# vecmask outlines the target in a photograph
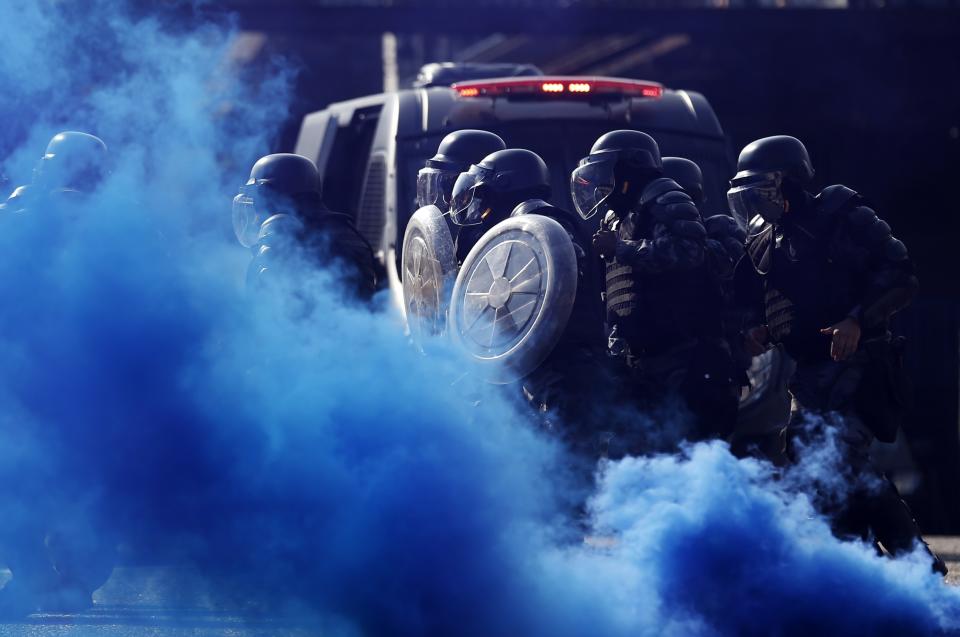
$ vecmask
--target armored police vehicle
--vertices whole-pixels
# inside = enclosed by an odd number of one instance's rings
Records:
[[[533,150],[547,162],[552,176],[553,204],[571,211],[569,175],[600,135],[615,129],[637,129],[655,137],[664,156],[682,156],[697,161],[704,174],[704,217],[725,211],[728,180],[733,172],[732,158],[721,126],[708,101],[697,92],[669,88],[652,81],[609,77],[547,76],[531,65],[474,65],[434,64],[425,66],[413,88],[335,103],[304,118],[294,152],[313,159],[323,177],[325,203],[333,209],[351,214],[359,230],[373,246],[394,295],[399,297],[401,252],[406,225],[416,207],[416,175],[447,133],[460,129],[485,129],[501,135],[508,147]],[[764,356],[751,376],[754,387],[745,398],[742,418],[766,429],[771,418],[770,409],[783,413],[783,388],[780,357]]]
[[[415,209],[416,175],[447,133],[460,129],[485,129],[499,134],[509,147],[530,149],[546,160],[553,178],[553,203],[570,211],[569,175],[600,134],[617,129],[638,129],[653,135],[665,155],[687,156],[704,169],[706,200],[704,216],[726,210],[725,193],[733,168],[722,129],[706,98],[695,92],[669,89],[655,82],[619,78],[546,76],[530,65],[427,65],[414,88],[339,102],[304,118],[294,152],[313,159],[323,176],[325,202],[333,209],[353,215],[358,228],[370,242],[396,289],[405,225]]]

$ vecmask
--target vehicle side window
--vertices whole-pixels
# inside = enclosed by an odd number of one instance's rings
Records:
[[[324,202],[333,210],[345,213],[356,219],[365,172],[370,155],[371,148],[382,106],[379,105],[356,110],[347,126],[342,126],[338,129],[323,178]]]

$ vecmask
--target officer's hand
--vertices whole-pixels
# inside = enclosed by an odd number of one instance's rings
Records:
[[[616,253],[617,241],[617,236],[615,232],[608,230],[600,230],[593,235],[593,245],[602,258],[606,260],[612,260]]]
[[[832,336],[831,349],[831,356],[834,361],[843,361],[856,352],[859,342],[861,334],[861,330],[858,321],[849,317],[842,321],[820,331],[823,334]]]
[[[759,326],[747,330],[744,334],[744,344],[746,352],[751,356],[758,356],[766,352],[769,335],[768,328],[764,326]]]

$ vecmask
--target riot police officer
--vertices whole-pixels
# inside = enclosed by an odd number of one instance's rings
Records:
[[[676,399],[689,415],[693,430],[684,432],[693,438],[727,434],[736,415],[730,412],[729,386],[732,369],[729,353],[721,338],[719,287],[708,271],[705,255],[707,236],[697,206],[678,183],[662,176],[663,168],[659,147],[652,137],[636,130],[618,130],[600,137],[570,177],[574,204],[584,219],[602,213],[601,229],[594,235],[594,244],[606,265],[606,302],[610,353],[624,365],[631,400],[647,410],[661,406],[664,398]],[[629,452],[643,452],[645,440],[627,441]]]
[[[1,207],[7,212],[22,212],[32,209],[68,209],[71,203],[80,202],[84,196],[94,192],[109,173],[109,154],[106,144],[98,137],[87,133],[75,131],[64,131],[51,138],[42,157],[36,165],[31,185],[17,187]]]
[[[746,372],[751,363],[751,357],[746,354],[742,341],[743,316],[734,299],[733,288],[734,270],[745,252],[746,233],[730,214],[703,215],[705,198],[703,174],[698,164],[688,159],[679,157],[663,157],[664,176],[674,180],[692,199],[704,218],[703,224],[707,234],[705,256],[709,270],[718,281],[723,298],[721,316],[724,337],[733,358],[735,373],[731,380],[728,413],[736,409],[736,403],[743,387],[749,384]]]
[[[453,329],[460,342],[473,341],[475,333],[492,346],[483,350],[483,356],[501,356],[500,364],[512,370],[497,381],[519,389],[541,425],[561,440],[573,453],[570,476],[578,479],[569,487],[589,490],[596,461],[602,451],[599,433],[602,408],[613,406],[614,400],[604,400],[594,388],[598,384],[608,389],[614,384],[602,382],[605,344],[599,261],[578,217],[547,202],[551,194],[549,170],[541,158],[530,150],[514,149],[495,152],[457,179],[451,211],[455,222],[466,224],[458,237],[458,252],[464,261],[457,287],[466,293],[454,304],[453,316],[472,316],[466,322],[453,318]],[[472,312],[477,303],[495,311]],[[458,302],[468,309],[465,314],[458,311]]]
[[[868,452],[872,440],[893,441],[904,409],[902,354],[899,341],[892,338],[889,327],[890,316],[910,303],[919,287],[906,248],[858,193],[842,185],[829,186],[815,196],[806,190],[815,173],[805,146],[796,138],[781,135],[756,140],[742,150],[728,196],[732,212],[751,229],[745,258],[737,272],[739,291],[753,309],[756,327],[748,331],[747,345],[757,354],[770,344],[780,344],[798,365],[789,386],[793,401],[791,419],[787,432],[790,452],[800,440],[816,445],[826,423],[836,428],[838,444],[853,482],[849,496],[838,508],[827,507],[838,535],[873,536],[891,555],[909,550],[920,536],[918,527],[893,485],[871,463]],[[934,569],[945,571],[942,561],[934,557]]]
[[[506,148],[505,144],[499,136],[491,132],[481,130],[465,129],[448,134],[442,140],[435,155],[426,161],[425,167],[417,173],[417,207],[434,205],[444,212],[449,210],[453,187],[460,174],[469,170],[470,166],[480,162],[490,154]]]
[[[452,221],[459,227],[455,242],[457,261],[461,264],[481,236],[489,229],[509,216],[516,206],[527,200],[549,198],[551,192],[549,171],[543,160],[533,152],[525,149],[508,149],[497,151],[487,156],[459,176],[455,183],[451,199],[450,214]]]
[[[706,256],[710,261],[711,270],[724,282],[724,287],[732,280],[735,267],[744,254],[745,249],[746,233],[730,214],[716,214],[704,217],[703,225],[707,233],[706,248]],[[663,157],[663,176],[677,183],[690,197],[702,214],[705,199],[703,174],[699,166],[689,159],[678,157]]]
[[[362,300],[369,300],[377,289],[377,268],[370,245],[357,230],[349,216],[328,210],[323,204],[320,176],[312,161],[300,155],[283,153],[264,156],[252,166],[249,178],[233,201],[233,222],[238,242],[254,251],[254,256],[248,268],[247,279],[249,285],[256,285],[269,278],[271,269],[281,268],[297,256],[305,257],[317,265],[338,267],[344,278],[344,286],[348,294]]]
[[[456,131],[444,137],[436,153],[419,172],[417,178],[417,209],[410,218],[405,229],[401,255],[401,272],[405,313],[409,333],[414,344],[423,350],[425,337],[439,335],[446,330],[446,311],[458,267],[454,252],[453,233],[458,227],[450,220],[449,213],[452,192],[457,178],[473,164],[481,162],[487,155],[505,148],[503,140],[492,132],[468,129]]]
[[[539,199],[530,199],[517,206],[510,216],[538,215],[550,218],[559,223],[565,231],[573,248],[576,260],[576,292],[568,320],[552,351],[538,367],[521,381],[524,396],[537,412],[545,428],[559,435],[576,454],[586,476],[591,476],[593,463],[606,452],[607,431],[615,414],[607,413],[615,407],[615,379],[606,356],[605,321],[602,292],[603,286],[602,262],[592,246],[591,236],[585,232],[576,215]]]
[[[12,572],[12,580],[0,591],[0,616],[21,616],[38,610],[50,612],[71,612],[92,606],[92,593],[108,579],[115,563],[115,540],[98,524],[80,531],[81,521],[66,512],[60,512],[57,519],[37,512],[47,509],[41,503],[32,502],[27,514],[7,521],[0,530],[0,560]],[[31,219],[33,215],[60,215],[60,221],[68,221],[97,189],[109,173],[109,154],[106,144],[95,135],[74,131],[64,131],[52,137],[35,168],[31,183],[17,188],[0,208],[0,223]],[[86,525],[98,521],[97,512],[81,506],[80,514]],[[19,485],[11,484],[6,489],[17,498],[36,497],[32,492],[22,496]],[[52,232],[64,227],[60,223],[39,222],[45,232]],[[26,484],[31,482],[30,476],[25,476]]]

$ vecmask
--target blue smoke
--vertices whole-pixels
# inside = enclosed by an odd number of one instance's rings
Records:
[[[589,507],[595,540],[585,544],[567,515],[577,500],[564,451],[537,431],[509,398],[463,374],[463,361],[440,345],[429,359],[412,351],[391,315],[340,304],[336,272],[300,267],[295,276],[253,299],[240,286],[248,255],[229,238],[229,200],[255,158],[267,152],[286,111],[294,69],[280,60],[252,70],[231,67],[228,56],[236,34],[229,24],[188,24],[169,15],[134,16],[120,1],[94,0],[78,8],[66,3],[0,0],[5,51],[0,64],[0,147],[6,156],[2,171],[15,184],[25,183],[48,138],[62,129],[86,130],[107,140],[113,172],[96,193],[65,206],[32,210],[14,218],[0,210],[0,515],[0,562],[54,526],[69,536],[121,542],[154,559],[198,563],[215,590],[311,621],[340,617],[345,635],[687,635],[932,634],[960,629],[960,595],[943,585],[920,552],[894,561],[877,558],[868,546],[835,541],[794,478],[775,478],[770,467],[754,461],[736,461],[720,443],[692,446],[682,453],[608,463]],[[803,470],[828,477],[829,458],[815,457]]]

